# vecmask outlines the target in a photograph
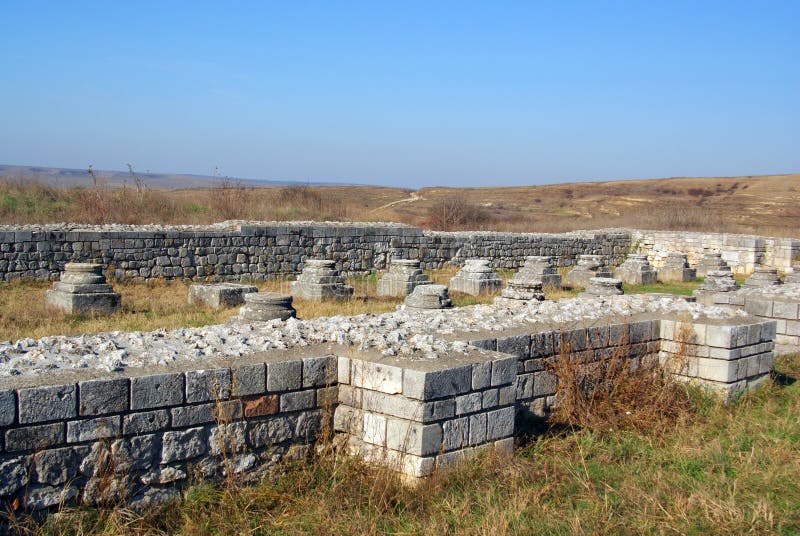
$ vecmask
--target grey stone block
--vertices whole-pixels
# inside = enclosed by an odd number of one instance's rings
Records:
[[[491,386],[496,387],[502,385],[509,384],[513,382],[516,375],[517,365],[518,359],[500,359],[492,362],[492,369]]]
[[[557,387],[557,378],[554,372],[548,371],[543,371],[539,372],[536,372],[534,376],[534,396],[537,397],[555,394]]]
[[[442,448],[442,428],[439,424],[424,425],[394,418],[387,419],[386,444],[388,448],[417,456],[423,456],[436,455]]]
[[[50,424],[31,426],[7,430],[5,436],[5,445],[7,451],[38,450],[65,443],[65,428],[64,423],[53,423]]]
[[[74,448],[70,448],[49,449],[38,452],[33,455],[33,479],[40,484],[61,485],[75,477],[78,472],[81,458],[89,450],[85,446],[80,452]]]
[[[336,367],[336,360],[335,356],[323,356],[321,357],[310,357],[302,359],[302,385],[304,388],[324,386],[336,383],[338,374]]]
[[[155,408],[178,405],[184,402],[184,375],[180,373],[171,373],[131,378],[131,409],[134,410]]]
[[[218,369],[186,371],[185,375],[186,391],[186,402],[191,403],[211,401],[225,399],[230,397],[231,375],[230,369],[224,368]]]
[[[482,393],[478,392],[473,392],[463,395],[457,396],[455,401],[456,405],[456,414],[459,415],[474,413],[481,410],[482,406]]]
[[[421,371],[406,369],[403,375],[403,396],[423,400],[452,396],[470,391],[472,383],[472,369],[470,365],[457,367],[435,371]]]
[[[212,423],[225,423],[242,418],[242,406],[240,401],[235,400],[233,401],[224,401],[208,403],[190,406],[180,406],[171,409],[172,421],[172,427],[186,427]]]
[[[120,436],[121,430],[121,416],[104,416],[91,419],[79,421],[72,421],[67,424],[67,442],[70,443],[89,441]]]
[[[123,417],[123,433],[126,435],[132,435],[147,434],[167,429],[169,426],[169,414],[167,410],[155,410],[151,411],[130,414]]]
[[[123,412],[129,410],[129,381],[126,377],[107,380],[91,380],[79,382],[79,414],[83,416],[99,415]]]
[[[282,394],[280,397],[280,412],[288,412],[304,410],[313,408],[315,405],[315,390],[308,390]]]
[[[8,390],[0,390],[0,426],[10,426],[15,422],[16,414],[16,399],[14,390],[6,389]]]
[[[29,475],[28,471],[29,461],[27,456],[16,456],[12,457],[6,457],[0,458],[0,496],[9,496],[15,493],[22,488],[28,485]]]
[[[77,393],[75,384],[50,386],[27,388],[18,390],[19,402],[19,422],[23,424],[51,421],[75,417],[77,413]]]
[[[161,463],[166,464],[178,461],[188,460],[205,454],[207,450],[207,432],[206,428],[201,427],[189,429],[184,431],[168,431],[163,434]]]
[[[497,339],[497,351],[509,354],[519,358],[526,358],[530,356],[531,339],[529,335],[521,335],[517,336],[507,337]]]
[[[280,416],[272,418],[265,422],[252,423],[248,432],[248,439],[252,448],[261,448],[266,446],[279,444],[290,440],[294,437],[294,433],[296,422],[292,417]]]
[[[487,413],[479,413],[469,417],[469,445],[473,446],[481,444],[486,442],[487,434]]]
[[[515,409],[512,407],[506,407],[497,410],[491,411],[487,413],[487,426],[486,439],[489,441],[500,439],[513,435],[515,418]]]
[[[302,386],[302,360],[289,361],[272,363],[267,364],[267,392],[286,391],[300,389]]]
[[[472,390],[480,390],[489,387],[491,383],[491,371],[492,363],[488,361],[487,362],[475,363],[472,366]]]
[[[266,393],[266,368],[265,364],[260,363],[252,365],[244,365],[232,368],[232,387],[231,391],[233,396],[248,396]]]
[[[462,418],[445,421],[442,426],[443,434],[442,444],[445,451],[449,451],[466,447],[469,443],[469,417]]]

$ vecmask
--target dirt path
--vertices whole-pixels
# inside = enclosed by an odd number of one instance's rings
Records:
[[[425,199],[421,197],[415,192],[411,192],[409,198],[394,201],[376,208],[371,211],[373,213],[385,209],[391,208],[400,204],[409,203]]]

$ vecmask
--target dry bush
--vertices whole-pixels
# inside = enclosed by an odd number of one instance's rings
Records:
[[[226,177],[220,180],[217,186],[211,190],[210,206],[216,215],[222,220],[244,219],[243,210],[246,204],[248,193],[248,189],[243,185],[241,181],[236,181]]]
[[[661,367],[656,358],[632,358],[630,345],[624,342],[611,350],[607,358],[596,360],[582,360],[570,352],[568,344],[561,344],[561,354],[549,365],[558,378],[557,403],[553,414],[554,422],[597,431],[611,431],[621,429],[632,429],[644,431],[657,429],[667,421],[687,420],[691,417],[692,399],[686,385],[681,383]]]
[[[427,217],[422,225],[428,228],[443,231],[449,231],[466,229],[477,230],[486,228],[492,221],[491,215],[481,207],[470,203],[462,195],[453,195],[437,200],[427,209]]]

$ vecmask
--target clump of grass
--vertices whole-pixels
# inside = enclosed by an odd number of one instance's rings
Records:
[[[693,417],[694,399],[686,384],[679,382],[661,366],[654,356],[630,357],[632,352],[627,340],[611,341],[618,345],[613,347],[605,358],[600,359],[571,352],[569,344],[562,341],[560,345],[560,354],[553,359],[550,365],[558,380],[557,403],[553,415],[554,421],[570,426],[598,431],[612,431],[622,429],[648,430],[663,425],[664,421],[684,422]]]

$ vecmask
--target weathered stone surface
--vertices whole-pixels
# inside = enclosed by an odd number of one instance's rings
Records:
[[[169,424],[169,413],[165,410],[156,410],[129,414],[123,417],[123,433],[126,435],[134,435],[150,433],[166,429]]]
[[[377,296],[404,297],[411,293],[417,285],[426,284],[430,283],[429,279],[423,272],[420,267],[420,261],[416,260],[400,259],[392,259],[389,271],[381,277],[377,284]]]
[[[406,298],[404,302],[405,307],[413,310],[444,309],[452,307],[452,302],[449,296],[448,288],[444,285],[431,284],[427,285],[418,285]]]
[[[67,427],[67,442],[71,443],[116,437],[121,434],[121,416],[104,416],[86,420],[68,422]]]
[[[244,303],[244,296],[249,293],[254,293],[258,292],[258,288],[252,285],[248,285],[229,283],[218,283],[214,284],[195,284],[190,286],[188,297],[188,301],[190,305],[210,307],[216,309],[236,306]]]
[[[302,386],[302,361],[286,361],[282,362],[269,363],[267,366],[267,391],[272,392],[286,391],[300,389]]]
[[[277,416],[265,422],[260,422],[252,424],[248,432],[248,438],[252,447],[256,448],[283,443],[293,438],[296,421],[288,417],[281,416]]]
[[[305,262],[303,270],[298,278],[291,286],[291,294],[310,300],[325,300],[329,299],[340,300],[349,299],[353,293],[353,287],[345,285],[345,280],[335,268],[336,262],[332,260],[324,260],[310,259]]]
[[[589,279],[584,291],[582,295],[598,296],[623,295],[622,282],[620,279],[605,277],[594,277]]]
[[[131,409],[135,410],[177,405],[184,401],[184,375],[180,373],[174,373],[137,377],[131,378]]]
[[[701,278],[706,277],[709,272],[714,271],[723,270],[727,269],[730,272],[730,267],[722,258],[722,254],[715,252],[705,252],[695,266],[696,273],[696,277]]]
[[[712,270],[707,271],[704,280],[693,293],[693,295],[699,303],[706,305],[713,305],[721,301],[719,295],[723,293],[729,293],[738,290],[739,286],[736,282],[731,271],[728,269]]]
[[[621,280],[624,284],[639,285],[647,285],[655,283],[657,279],[657,275],[648,261],[646,255],[640,254],[630,254],[622,264],[614,272],[614,277]]]
[[[169,431],[164,433],[162,441],[162,457],[161,462],[165,464],[195,458],[203,454],[207,451],[207,432],[206,428],[199,427],[185,430],[186,431]]]
[[[695,270],[690,268],[686,255],[679,253],[669,253],[663,265],[658,270],[658,279],[663,282],[685,282],[693,280],[696,276]]]
[[[246,396],[260,394],[266,392],[266,368],[265,364],[260,363],[252,365],[233,366],[232,371],[232,387],[231,389],[233,396]]]
[[[9,426],[15,422],[16,412],[16,399],[14,391],[9,389],[4,390],[0,390],[0,426]]]
[[[185,375],[186,391],[186,402],[191,403],[225,399],[230,396],[231,376],[230,369],[224,368],[219,369],[186,371]]]
[[[20,389],[18,393],[19,399],[19,422],[24,424],[51,421],[73,417],[77,416],[77,390],[74,384],[67,385],[48,386]]]
[[[767,287],[781,284],[781,281],[777,274],[777,269],[764,267],[759,266],[755,268],[753,274],[745,280],[742,287],[749,288]]]
[[[33,477],[35,481],[42,484],[61,485],[75,477],[79,469],[81,457],[89,450],[86,446],[81,449],[70,448],[48,449],[33,454]]]
[[[38,450],[64,443],[65,439],[65,426],[63,422],[49,424],[29,426],[7,430],[5,434],[5,446],[7,451]]]
[[[268,292],[266,293],[260,293],[244,294],[244,301],[245,305],[240,308],[239,315],[233,319],[240,322],[260,322],[278,319],[283,320],[296,317],[296,311],[292,305],[293,298],[289,295]]]
[[[483,259],[467,259],[462,268],[454,277],[450,279],[449,288],[454,291],[474,295],[493,292],[500,290],[502,283],[500,279],[493,271],[489,260]]]
[[[55,283],[53,289],[47,291],[45,295],[46,306],[63,312],[67,314],[86,315],[107,315],[112,314],[120,308],[120,297],[106,282],[105,277],[102,273],[103,265],[90,263],[67,263],[60,282]]]
[[[587,287],[589,279],[593,277],[611,277],[611,273],[604,263],[602,255],[578,255],[577,264],[566,276],[566,284],[571,287]]]
[[[129,381],[126,377],[107,380],[87,380],[79,383],[79,414],[89,416],[123,412],[129,410]]]
[[[28,484],[28,470],[29,462],[27,456],[17,456],[9,457],[5,456],[0,459],[0,496],[8,496],[13,494]]]

